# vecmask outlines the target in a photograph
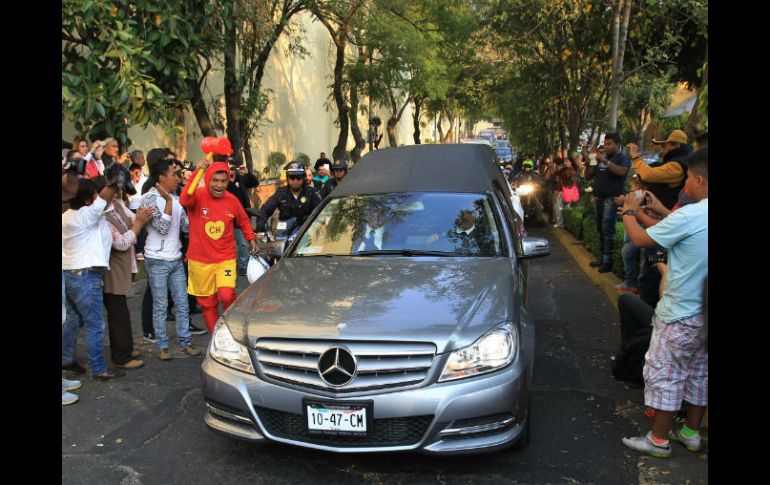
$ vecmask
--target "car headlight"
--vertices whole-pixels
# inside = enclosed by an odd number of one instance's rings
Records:
[[[224,322],[224,320],[220,318],[215,327],[212,336],[208,354],[214,360],[222,364],[247,373],[256,374],[247,349],[247,347],[235,341],[228,327]]]
[[[531,184],[523,184],[516,189],[517,193],[521,195],[525,195],[529,194],[534,191],[534,186]]]
[[[509,322],[501,325],[486,333],[470,346],[455,351],[451,353],[438,382],[453,380],[479,375],[498,370],[510,364],[516,356],[518,344],[515,326]]]

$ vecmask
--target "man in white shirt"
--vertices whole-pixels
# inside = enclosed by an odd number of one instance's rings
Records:
[[[191,356],[200,355],[201,351],[192,344],[187,293],[187,280],[182,259],[180,232],[189,232],[189,220],[175,193],[180,180],[173,160],[161,159],[152,164],[150,182],[155,184],[141,199],[140,208],[148,207],[153,210],[153,218],[146,227],[148,235],[144,247],[145,266],[153,301],[153,327],[160,360],[172,359],[165,327],[168,307],[168,293],[170,289],[176,312],[176,333],[179,345],[179,351]]]
[[[62,240],[63,248],[62,267],[64,272],[67,316],[62,329],[62,369],[82,373],[83,369],[76,361],[75,349],[80,325],[85,328],[89,364],[92,380],[105,381],[124,375],[124,371],[108,369],[103,353],[105,323],[103,316],[103,270],[108,268],[112,237],[110,227],[104,216],[106,206],[118,190],[113,183],[105,187],[97,194],[94,182],[87,179],[81,179],[75,196],[70,203],[70,209],[62,214]]]
[[[131,176],[131,182],[136,190],[136,194],[128,196],[129,202],[129,209],[135,212],[139,207],[141,200],[141,193],[142,187],[148,178],[142,171],[142,166],[132,162],[128,169]]]

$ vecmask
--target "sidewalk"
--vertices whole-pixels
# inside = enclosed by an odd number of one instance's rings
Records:
[[[577,240],[571,233],[562,228],[557,228],[549,227],[550,231],[554,234],[589,278],[604,291],[613,306],[617,309],[617,301],[620,293],[613,287],[623,281],[611,272],[603,273],[599,273],[596,268],[591,267],[589,263],[595,259],[595,256],[588,251],[583,245],[581,241]]]
[[[627,449],[627,453],[636,454],[640,457],[637,466],[639,473],[639,483],[643,485],[670,483],[708,483],[708,411],[700,431],[704,442],[702,452],[694,453],[686,451],[680,444],[672,442],[674,453],[670,459],[660,459],[637,453]],[[617,309],[617,303],[620,293],[613,287],[622,281],[611,272],[605,273],[600,273],[589,264],[595,257],[572,234],[562,228],[555,228],[548,226],[549,230],[559,241],[583,271],[607,296],[611,304]],[[638,427],[640,435],[650,430],[652,421],[644,417],[637,405],[629,402],[629,406],[619,411],[630,419]],[[617,446],[624,446],[620,442]],[[675,422],[675,427],[680,426]]]

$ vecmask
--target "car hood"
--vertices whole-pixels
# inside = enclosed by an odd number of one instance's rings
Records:
[[[235,339],[252,348],[258,339],[267,337],[276,338],[433,342],[441,353],[469,345],[487,330],[504,321],[514,321],[518,316],[514,298],[518,290],[510,258],[359,257],[307,257],[282,259],[244,292],[227,312],[225,318]]]

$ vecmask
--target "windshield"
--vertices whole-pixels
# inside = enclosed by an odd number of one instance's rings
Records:
[[[346,256],[351,255],[370,256],[387,254],[413,256],[421,255],[494,257],[504,255],[499,228],[486,195],[445,193],[394,193],[373,195],[343,197],[332,199],[317,216],[302,236],[294,251],[294,255],[309,256]]]

